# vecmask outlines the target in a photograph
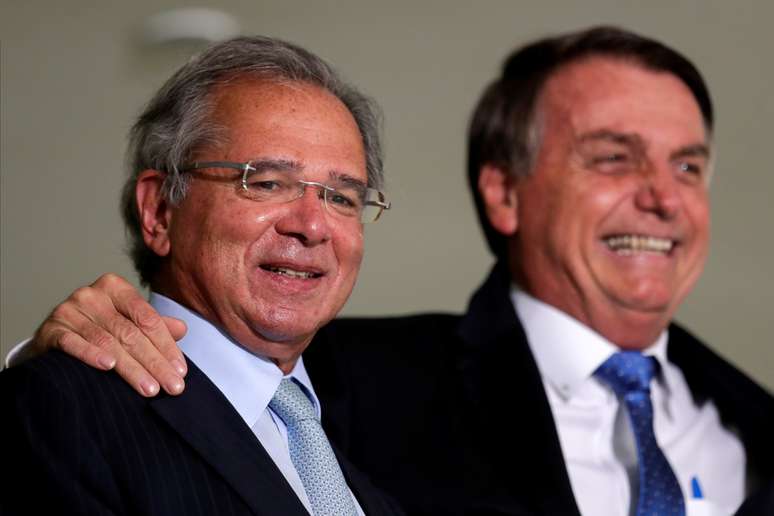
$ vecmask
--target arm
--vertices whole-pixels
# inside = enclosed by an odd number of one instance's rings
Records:
[[[160,384],[168,394],[179,394],[184,388],[183,377],[187,371],[184,356],[175,343],[186,333],[185,323],[177,319],[160,316],[130,283],[115,274],[105,274],[89,286],[78,289],[53,310],[37,330],[32,340],[13,349],[8,358],[8,365],[12,366],[50,349],[59,349],[98,369],[107,370],[113,369],[138,392],[145,396],[154,396],[159,392]]]

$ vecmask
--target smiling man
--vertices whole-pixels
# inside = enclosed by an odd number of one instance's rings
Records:
[[[212,91],[213,124],[228,129],[228,141],[192,151],[198,162],[181,165],[182,173],[191,177],[184,201],[170,207],[162,193],[167,172],[147,169],[137,177],[136,195],[145,247],[163,259],[156,270],[146,274],[154,291],[176,300],[226,332],[234,340],[253,353],[271,358],[283,372],[289,373],[317,330],[339,312],[353,287],[363,254],[361,214],[367,191],[366,159],[359,128],[351,112],[337,97],[313,84],[291,84],[236,78]]]
[[[319,332],[307,361],[312,377],[324,387],[325,404],[336,408],[326,427],[333,441],[345,445],[351,459],[416,513],[590,515],[730,514],[762,483],[774,481],[774,398],[671,320],[700,275],[708,250],[713,114],[709,93],[699,71],[684,56],[656,41],[616,28],[601,27],[536,41],[513,52],[474,110],[469,133],[468,178],[488,244],[499,261],[462,316],[430,314],[404,318],[335,321]],[[143,383],[156,387],[150,371],[170,393],[179,391],[181,379],[161,357],[176,357],[162,323],[123,280],[108,276],[70,298],[40,327],[35,340],[38,347],[60,347],[92,364],[113,366],[139,389]]]
[[[334,515],[391,514],[400,512],[331,447],[319,423],[321,407],[300,357],[318,329],[337,314],[353,289],[363,254],[363,222],[375,220],[387,205],[378,189],[382,182],[377,113],[369,99],[341,81],[325,62],[298,47],[271,38],[240,38],[215,45],[181,68],[157,93],[133,127],[129,153],[132,168],[124,190],[123,213],[133,241],[133,255],[140,277],[152,288],[151,302],[162,314],[184,320],[189,331],[181,345],[188,357],[188,389],[181,397],[150,400],[134,392],[116,376],[98,375],[64,355],[51,354],[0,375],[1,393],[8,418],[3,437],[13,443],[3,461],[15,473],[3,487],[2,514],[297,514]]]
[[[641,349],[653,344],[699,276],[707,253],[709,225],[708,184],[710,134],[693,94],[680,79],[664,71],[652,70],[626,59],[592,56],[567,65],[547,80],[536,104],[535,129],[539,143],[530,175],[514,180],[495,165],[487,164],[480,179],[493,224],[502,234],[513,235],[510,245],[512,275],[525,292],[566,313],[622,348]]]
[[[481,503],[488,508],[514,506],[513,499],[532,499],[541,513],[602,515],[653,514],[731,514],[759,481],[771,478],[772,445],[767,444],[760,427],[774,429],[774,402],[769,395],[670,321],[700,275],[707,255],[710,222],[708,193],[711,164],[713,116],[709,94],[699,72],[687,59],[660,43],[615,29],[599,28],[540,41],[516,51],[506,62],[502,76],[487,89],[475,112],[470,132],[469,178],[490,245],[501,261],[488,281],[474,297],[460,330],[469,351],[478,359],[465,361],[472,400],[469,421],[478,421],[506,405],[532,422],[515,436],[513,429],[472,424],[470,434],[482,458]],[[534,464],[522,474],[510,474],[518,460]]]

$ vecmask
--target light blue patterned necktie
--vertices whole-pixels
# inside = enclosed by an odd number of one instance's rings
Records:
[[[287,428],[290,457],[302,482],[315,516],[353,516],[357,514],[354,503],[335,455],[318,419],[311,400],[293,380],[284,378],[268,406],[283,420]]]
[[[685,516],[685,507],[678,481],[666,458],[657,443],[653,428],[653,408],[650,396],[650,382],[656,373],[658,365],[653,357],[647,357],[636,351],[622,351],[614,354],[597,369],[595,375],[611,387],[619,398],[623,399],[626,405],[635,439],[637,449],[639,469],[639,495],[636,516]]]

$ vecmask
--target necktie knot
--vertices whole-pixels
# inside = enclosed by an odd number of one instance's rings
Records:
[[[615,391],[617,395],[623,397],[629,394],[639,393],[648,394],[650,390],[650,383],[657,372],[658,365],[655,358],[644,355],[637,351],[619,351],[610,356],[596,371],[595,375],[606,383]]]
[[[306,420],[317,420],[317,415],[310,399],[296,382],[288,378],[281,380],[280,384],[274,396],[269,404],[270,408],[284,421],[287,426],[292,426]]]

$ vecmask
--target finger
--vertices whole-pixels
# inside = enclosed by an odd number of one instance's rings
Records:
[[[181,376],[185,374],[185,369],[180,367],[185,361],[182,353],[175,341],[163,319],[149,304],[132,289],[131,291],[123,291],[113,300],[117,310],[127,316],[147,338],[158,351],[175,370]],[[134,358],[144,364],[141,355],[133,354]],[[156,356],[149,353],[149,356]]]
[[[114,369],[117,373],[139,393],[147,397],[152,397],[158,394],[160,389],[160,384],[147,371],[145,366],[141,364],[128,354],[124,354],[117,362]],[[178,379],[180,386],[173,390],[172,394],[177,394],[183,390],[183,379]],[[166,386],[164,390],[169,391]]]
[[[144,396],[155,396],[159,391],[159,384],[148,371],[129,355],[115,337],[110,332],[95,324],[79,324],[80,336],[72,332],[64,334],[62,344],[71,347],[77,345],[76,340],[80,339],[86,341],[89,347],[104,350],[111,350],[116,357],[114,367],[115,371],[140,394]]]
[[[138,364],[146,369],[164,388],[169,394],[179,394],[184,386],[182,378],[187,372],[186,362],[164,320],[138,292],[133,286],[118,276],[107,274],[98,279],[92,287],[110,299],[115,313],[103,314],[100,323],[117,338],[126,351]],[[185,331],[185,324],[179,321],[174,326],[177,333],[181,338]]]
[[[118,366],[118,372],[140,393],[147,396],[155,395],[159,390],[159,381],[171,395],[181,392],[184,386],[182,379],[135,324],[117,311],[110,297],[115,295],[127,286],[136,294],[131,285],[116,276],[119,281],[106,281],[100,285],[77,289],[69,298],[55,308],[36,333],[35,344],[42,349],[46,347],[57,347],[90,365],[103,369]],[[136,353],[135,348],[146,349],[145,361],[148,369],[131,356],[130,351]]]
[[[105,370],[109,370],[115,367],[116,360],[112,353],[108,352],[97,346],[91,344],[74,332],[66,331],[62,331],[56,339],[56,346],[68,354],[95,368]]]
[[[88,341],[79,334],[75,327],[85,328],[95,324],[77,310],[72,303],[65,302],[56,307],[36,332],[33,339],[33,346],[42,352],[49,348],[57,348],[93,367],[104,370],[108,370],[114,367],[116,362],[115,354],[110,350]],[[96,333],[96,328],[91,330],[92,334]]]
[[[173,317],[162,316],[162,319],[174,341],[180,341],[185,335],[187,331],[187,327],[184,321]],[[187,373],[187,365],[184,354],[178,363],[177,359],[172,359],[171,362],[175,369],[181,376],[185,376]]]
[[[175,341],[180,341],[187,332],[187,326],[183,320],[172,317],[162,316],[162,319],[166,325],[168,330]]]
[[[119,346],[123,352],[118,352],[116,368],[120,375],[128,380],[140,381],[140,376],[150,375],[155,383],[161,384],[167,393],[175,395],[183,391],[184,384],[182,376],[178,371],[180,365],[174,366],[161,352],[135,322],[123,317],[113,317],[101,322],[114,341],[106,344]],[[152,385],[147,378],[142,378],[142,386],[145,394],[155,395],[157,391],[151,393],[149,389]],[[172,360],[182,360],[176,357]],[[171,340],[171,335],[166,337]]]
[[[160,382],[174,392],[178,391],[180,386],[180,376],[159,352],[139,327],[115,306],[113,299],[129,289],[136,297],[140,297],[126,281],[114,275],[105,275],[91,286],[79,288],[63,303],[56,308],[49,319],[59,327],[68,327],[94,346],[113,356],[117,364],[133,364],[129,371],[136,383],[140,381],[137,365],[145,369],[142,380],[144,394],[149,393],[155,383]],[[152,375],[151,382],[146,376]]]

